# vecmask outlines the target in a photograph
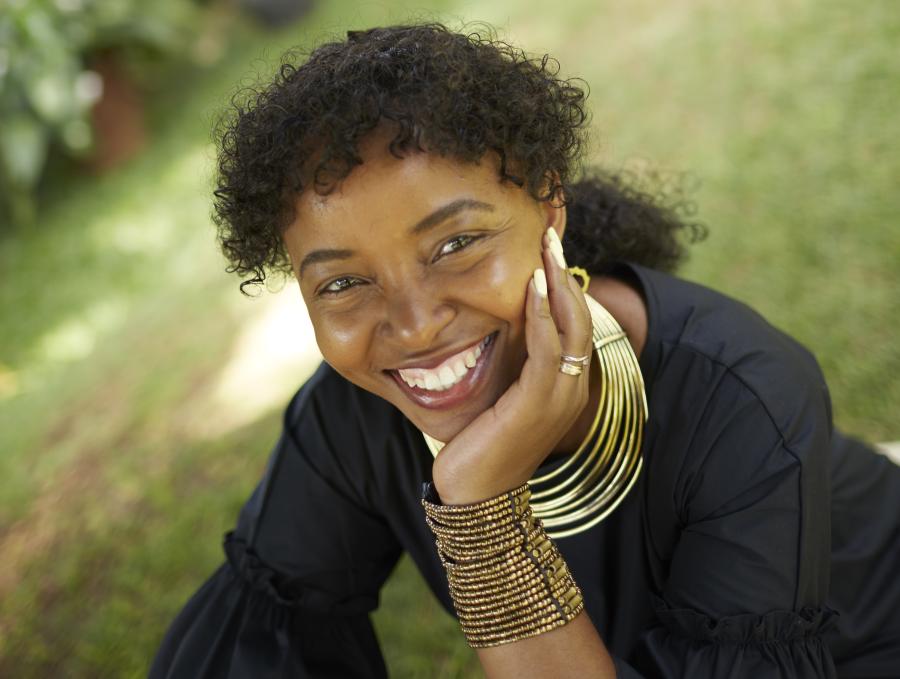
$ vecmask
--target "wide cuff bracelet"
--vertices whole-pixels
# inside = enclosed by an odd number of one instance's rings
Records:
[[[556,545],[547,535],[540,520],[533,515],[529,502],[531,491],[528,483],[487,500],[465,505],[443,505],[432,484],[427,482],[423,488],[422,504],[425,510],[427,524],[435,535],[438,554],[447,572],[450,591],[461,627],[470,646],[476,648],[500,645],[534,636],[566,624],[584,609],[583,597]]]

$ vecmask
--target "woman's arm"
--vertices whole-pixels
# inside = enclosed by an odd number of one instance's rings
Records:
[[[360,456],[352,440],[357,427],[347,426],[347,416],[333,407],[334,402],[348,402],[349,385],[323,363],[292,400],[285,412],[282,432],[268,462],[265,474],[242,509],[236,528],[225,536],[224,549],[227,559],[184,605],[159,644],[148,679],[316,679],[324,676],[360,679],[387,679],[387,668],[369,615],[378,605],[378,592],[401,556],[401,543],[384,519],[363,503],[347,476],[348,465]]]
[[[616,675],[612,659],[586,612],[582,612],[566,625],[536,636],[500,646],[476,649],[480,661],[488,679],[521,679],[554,677],[554,679],[613,679]]]

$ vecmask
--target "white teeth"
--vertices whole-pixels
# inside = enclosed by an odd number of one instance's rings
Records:
[[[462,378],[466,373],[468,369],[466,364],[463,359],[457,358],[452,364],[452,369],[454,373],[457,378]]]
[[[454,371],[451,367],[445,365],[440,368],[438,375],[444,388],[450,387],[458,381],[458,379]]]
[[[487,337],[480,344],[461,355],[457,355],[446,361],[437,369],[413,368],[397,370],[400,376],[408,385],[428,390],[443,391],[457,384],[477,362],[488,339]]]

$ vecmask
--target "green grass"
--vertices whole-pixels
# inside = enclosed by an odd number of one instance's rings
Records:
[[[684,275],[743,299],[816,352],[830,384],[838,426],[869,440],[899,439],[900,375],[900,198],[900,124],[892,103],[900,84],[900,14],[889,0],[850,5],[833,1],[739,3],[582,0],[548,7],[536,1],[391,5],[335,0],[295,27],[270,35],[235,25],[222,38],[228,55],[213,66],[179,69],[150,103],[153,144],[142,156],[105,178],[72,177],[47,191],[36,228],[0,239],[0,479],[0,677],[142,677],[169,620],[221,560],[220,539],[258,479],[278,432],[280,409],[309,372],[313,340],[298,329],[293,353],[279,365],[265,342],[274,332],[252,332],[283,308],[301,314],[294,287],[252,302],[242,298],[216,250],[209,214],[211,120],[237,83],[271,67],[285,48],[333,32],[400,20],[416,11],[450,21],[485,19],[530,51],[549,51],[560,59],[565,74],[582,76],[591,86],[597,161],[616,166],[648,158],[665,170],[688,171],[701,182],[694,198],[711,237],[696,247]],[[441,611],[406,558],[389,581],[374,619],[393,677],[480,677],[477,662],[451,619]]]

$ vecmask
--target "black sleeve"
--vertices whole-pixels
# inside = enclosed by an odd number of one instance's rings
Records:
[[[358,490],[358,479],[353,479],[353,455],[363,455],[363,442],[354,450],[348,443],[345,419],[354,416],[332,399],[333,392],[314,389],[324,371],[320,370],[297,394],[286,411],[281,436],[271,456],[264,477],[241,512],[237,528],[224,536],[226,560],[184,606],[167,631],[150,670],[149,679],[287,679],[387,677],[386,668],[368,614],[377,607],[380,588],[402,554],[400,545],[382,517],[371,511]]]
[[[619,677],[635,677],[824,678],[836,677],[833,660],[822,634],[836,615],[825,605],[829,583],[830,531],[829,452],[831,429],[828,395],[815,385],[806,391],[801,385],[793,400],[766,405],[748,385],[729,372],[724,376],[697,427],[692,445],[682,461],[670,502],[681,528],[662,591],[654,593],[655,624],[643,634],[639,648],[628,665],[619,660]],[[773,406],[791,412],[789,431],[779,425]]]

